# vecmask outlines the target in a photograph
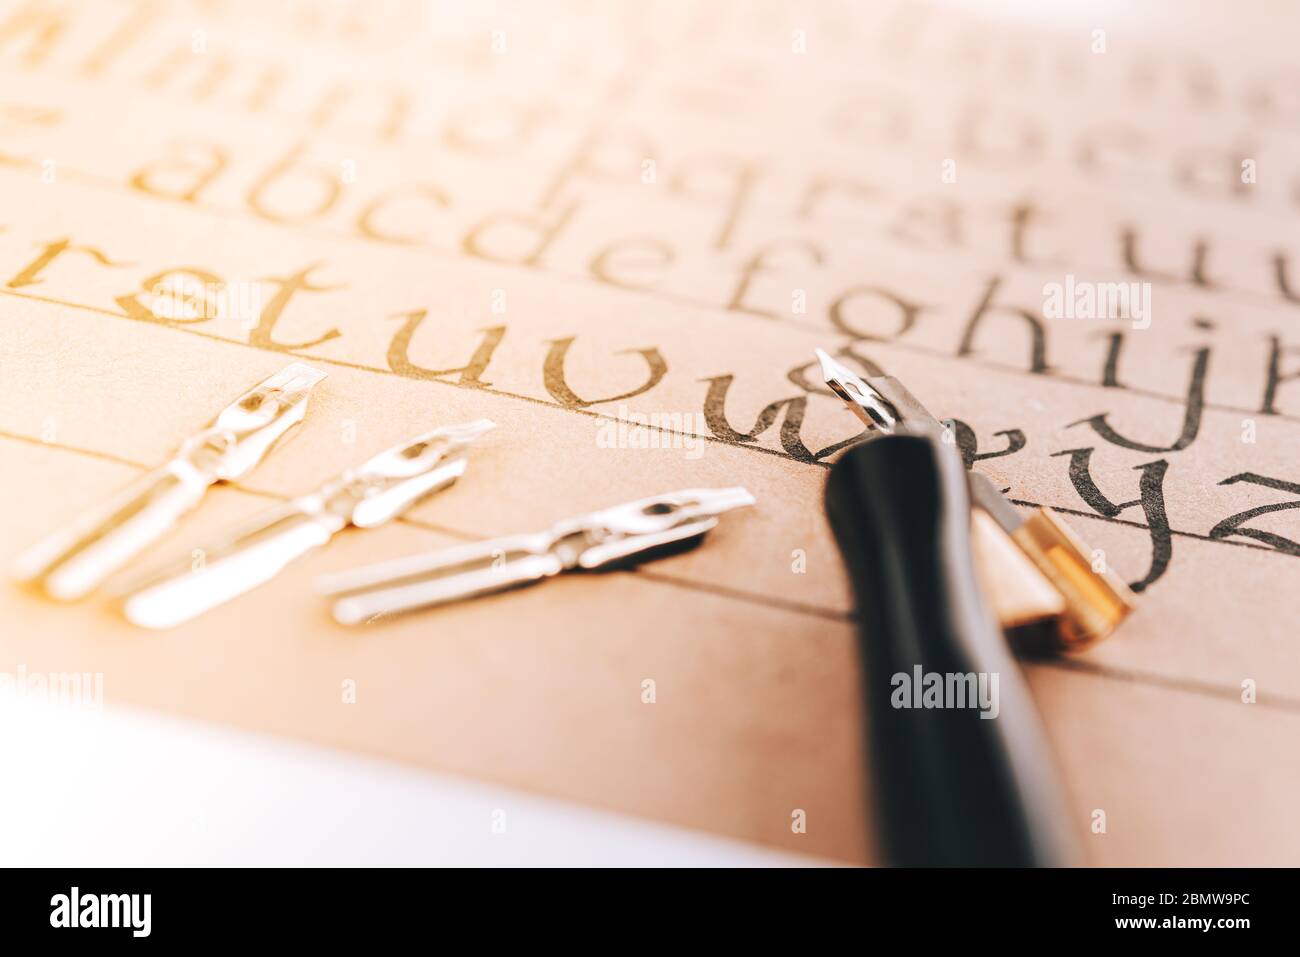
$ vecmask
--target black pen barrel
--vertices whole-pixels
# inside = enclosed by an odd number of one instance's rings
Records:
[[[966,474],[957,451],[935,435],[903,433],[871,439],[848,451],[832,468],[826,491],[827,512],[852,580],[859,617],[858,634],[876,817],[887,862],[905,866],[1053,866],[1072,863],[1073,829],[1031,696],[980,591],[970,549],[970,505]]]

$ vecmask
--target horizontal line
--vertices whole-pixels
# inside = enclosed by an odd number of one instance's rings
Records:
[[[286,349],[267,349],[199,330],[163,322],[154,323],[135,320],[123,313],[94,306],[0,288],[0,294],[51,305],[55,305],[147,326],[160,328],[235,347],[303,359],[344,368],[387,376],[406,381],[432,383],[452,388],[514,399],[543,407],[605,421],[618,422],[623,420],[594,411],[565,405],[531,396],[483,386],[463,386],[445,379],[405,376],[388,369]],[[802,462],[781,451],[743,442],[732,441],[712,435],[681,431],[650,423],[636,423],[641,427],[664,434],[705,441],[722,446],[770,455],[795,464],[825,464]]]
[[[1151,526],[1136,521],[1102,515],[1092,512],[1056,506],[1044,506],[1040,504],[1018,499],[1009,499],[1013,504],[1033,508],[1050,508],[1056,512],[1133,528],[1149,531]],[[1170,535],[1189,538],[1209,543],[1221,544],[1273,553],[1288,557],[1299,557],[1269,546],[1235,539],[1215,538],[1204,534],[1177,530],[1170,528]]]
[[[675,576],[649,570],[643,566],[635,566],[619,570],[636,574],[646,579],[691,590],[765,606],[793,613],[816,617],[839,622],[851,622],[854,618],[852,613],[752,592],[728,586]],[[404,523],[467,541],[480,540],[481,536],[443,525],[411,518],[398,518]]]
[[[459,264],[472,263],[492,268],[517,271],[617,293],[701,309],[711,312],[751,319],[808,332],[824,339],[846,338],[850,343],[868,343],[997,370],[1023,377],[1064,383],[1111,393],[1128,393],[1163,402],[1185,405],[1186,398],[1130,386],[1108,387],[1087,379],[1052,372],[1035,373],[1014,365],[968,356],[957,356],[947,351],[894,340],[875,340],[846,337],[829,325],[803,321],[744,308],[730,309],[713,302],[684,295],[602,282],[584,274],[568,273],[536,266],[482,259],[446,250],[428,243],[393,242],[357,233],[303,224],[287,224],[257,217],[240,208],[198,202],[185,204],[185,208],[237,219],[267,227],[323,237],[336,242],[360,243],[395,251],[422,251]],[[76,170],[66,170],[66,175],[102,190],[142,197],[174,208],[178,203],[149,193],[125,189],[115,180]],[[1204,407],[1212,410],[1267,417],[1289,422],[1300,422],[1300,415],[1261,412],[1257,409],[1205,401]],[[1215,292],[1214,288],[1192,287],[1196,292]],[[1277,299],[1265,297],[1265,301],[1276,303]]]
[[[1195,679],[1160,675],[1150,672],[1099,665],[1085,660],[1070,658],[1048,660],[1032,660],[1032,663],[1069,671],[1138,684],[1148,685],[1241,703],[1241,688],[1229,685],[1223,686]],[[1292,696],[1261,693],[1255,705],[1290,712],[1300,712],[1300,699]]]
[[[728,586],[677,577],[638,568],[633,570],[643,577],[655,581],[660,581],[688,589],[725,597],[795,613],[850,624],[856,619],[852,613],[752,592]]]
[[[148,467],[130,459],[109,452],[62,444],[16,433],[0,430],[0,438],[40,447],[45,447],[106,461],[142,470]]]

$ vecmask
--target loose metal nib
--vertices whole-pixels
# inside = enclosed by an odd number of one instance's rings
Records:
[[[273,578],[292,560],[329,541],[334,534],[350,525],[369,529],[397,517],[421,499],[453,484],[466,470],[465,448],[495,425],[486,419],[468,423],[435,429],[396,446],[341,474],[315,491],[280,506],[200,552],[197,565],[188,555],[147,575],[124,590],[124,613],[131,622],[143,627],[159,629],[178,625]]]
[[[1086,546],[1052,510],[1041,506],[1024,519],[985,475],[968,473],[972,503],[972,547],[976,554],[978,572],[1001,624],[1027,651],[1079,650],[1109,635],[1133,609],[1134,595],[1110,570],[1096,571]],[[930,431],[943,427],[896,378],[885,376],[863,378],[822,350],[816,349],[825,382],[867,426],[888,434],[899,430]]]
[[[88,513],[67,528],[34,545],[19,556],[13,568],[13,577],[21,583],[39,585],[53,598],[69,601],[82,597],[173,527],[180,517],[196,506],[212,483],[237,479],[250,471],[289,430],[304,419],[309,391],[327,375],[302,363],[293,363],[244,394],[220,412],[212,425],[187,439],[171,461],[138,479],[104,505]]]
[[[317,579],[317,591],[333,598],[332,613],[338,622],[348,625],[367,622],[381,615],[403,612],[525,585],[571,570],[598,570],[651,557],[660,549],[699,538],[718,524],[717,516],[732,509],[752,505],[756,500],[742,487],[694,489],[671,492],[565,520],[542,532],[504,537],[364,567]]]

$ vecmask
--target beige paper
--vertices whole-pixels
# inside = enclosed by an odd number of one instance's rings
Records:
[[[1057,19],[1028,3],[977,16],[958,4],[627,4],[6,3],[0,9],[0,561],[160,461],[232,397],[296,357],[328,372],[298,433],[236,487],[221,487],[140,563],[195,550],[216,531],[426,428],[487,416],[500,426],[473,449],[467,477],[387,528],[346,532],[266,586],[167,634],[132,629],[102,597],[64,607],[10,586],[0,589],[0,671],[102,673],[107,698],[377,755],[854,863],[874,860],[851,600],[820,501],[828,464],[858,423],[816,380],[814,346],[900,377],[937,416],[953,419],[976,464],[1020,505],[1051,504],[1129,582],[1150,582],[1122,633],[1083,657],[1027,668],[1065,776],[1088,859],[1097,864],[1295,864],[1300,675],[1293,594],[1300,581],[1300,362],[1295,105],[1282,38],[1298,24],[1286,4],[1260,4],[1259,18],[1185,3]],[[566,516],[676,488],[742,484],[759,505],[726,516],[700,549],[627,572],[577,577],[357,630],[336,627],[309,586],[315,575],[481,537],[542,528]],[[1069,288],[1149,281],[1146,317],[1050,316],[1048,284]],[[213,290],[212,308],[160,321],[151,291],[188,282]]]

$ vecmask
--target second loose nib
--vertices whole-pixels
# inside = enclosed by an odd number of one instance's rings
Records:
[[[123,590],[123,610],[128,620],[142,627],[160,629],[178,625],[273,578],[291,561],[322,545],[347,526],[371,528],[395,518],[422,499],[453,484],[466,471],[465,449],[494,425],[486,419],[432,430],[391,448],[308,493],[278,507],[202,549],[202,564],[197,568],[188,554],[149,573]]]

